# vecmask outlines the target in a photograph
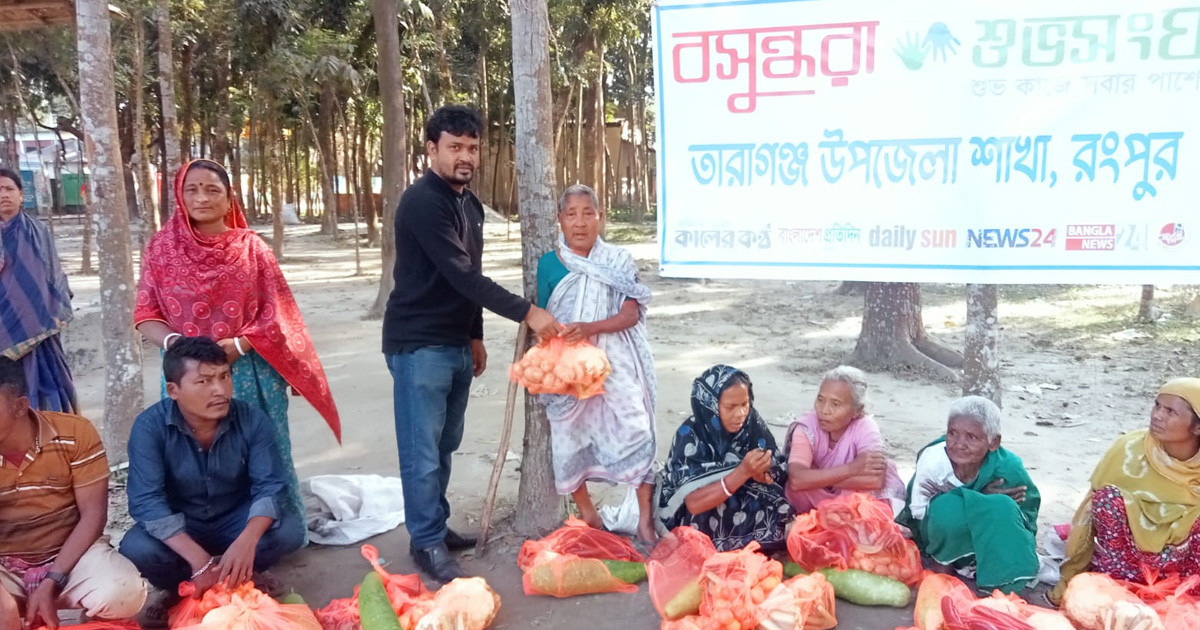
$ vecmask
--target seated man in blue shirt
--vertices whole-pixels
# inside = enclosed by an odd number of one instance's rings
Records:
[[[169,396],[141,413],[134,422],[128,446],[129,462],[128,493],[130,514],[137,523],[121,541],[120,552],[132,561],[152,585],[173,594],[181,581],[191,580],[201,594],[220,580],[232,587],[252,578],[260,584],[276,581],[257,575],[303,545],[305,527],[301,516],[284,509],[288,477],[273,441],[275,433],[265,412],[232,397],[231,371],[223,348],[209,338],[193,337],[180,340],[164,354],[163,367]],[[157,610],[146,613],[145,625],[158,625]],[[172,602],[162,601],[162,613]]]

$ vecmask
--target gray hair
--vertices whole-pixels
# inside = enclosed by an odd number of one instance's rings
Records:
[[[600,213],[600,205],[598,197],[596,193],[591,187],[581,184],[576,184],[567,188],[561,195],[558,201],[557,209],[560,214],[563,211],[570,197],[577,196],[588,196],[594,208]]]
[[[847,385],[851,393],[852,402],[855,407],[861,408],[865,407],[868,386],[866,380],[866,374],[861,370],[852,366],[840,365],[826,372],[822,377],[821,383],[829,381],[840,381]]]
[[[948,421],[957,418],[970,418],[980,423],[989,439],[994,439],[1001,435],[1001,410],[994,402],[984,397],[972,395],[959,398],[950,404],[948,416]]]

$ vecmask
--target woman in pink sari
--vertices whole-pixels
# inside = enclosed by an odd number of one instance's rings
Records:
[[[822,501],[849,492],[866,492],[888,502],[895,513],[903,508],[906,490],[894,464],[883,454],[883,444],[878,425],[864,410],[867,387],[864,373],[859,369],[847,366],[840,366],[824,374],[813,409],[794,420],[787,433],[785,448],[788,460],[788,478],[785,494],[798,515],[809,511]]]

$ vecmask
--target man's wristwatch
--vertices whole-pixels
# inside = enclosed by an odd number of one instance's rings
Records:
[[[68,579],[68,575],[55,571],[48,571],[45,575],[43,579],[48,580],[54,583],[60,593],[65,589]]]

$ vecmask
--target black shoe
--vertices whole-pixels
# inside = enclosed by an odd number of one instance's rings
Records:
[[[450,553],[445,543],[440,543],[426,548],[420,549],[410,548],[410,553],[418,568],[438,581],[445,583],[457,578],[468,577],[457,561]]]
[[[462,535],[456,532],[448,528],[444,540],[446,547],[450,550],[460,550],[469,549],[475,547],[477,541],[476,537]]]

